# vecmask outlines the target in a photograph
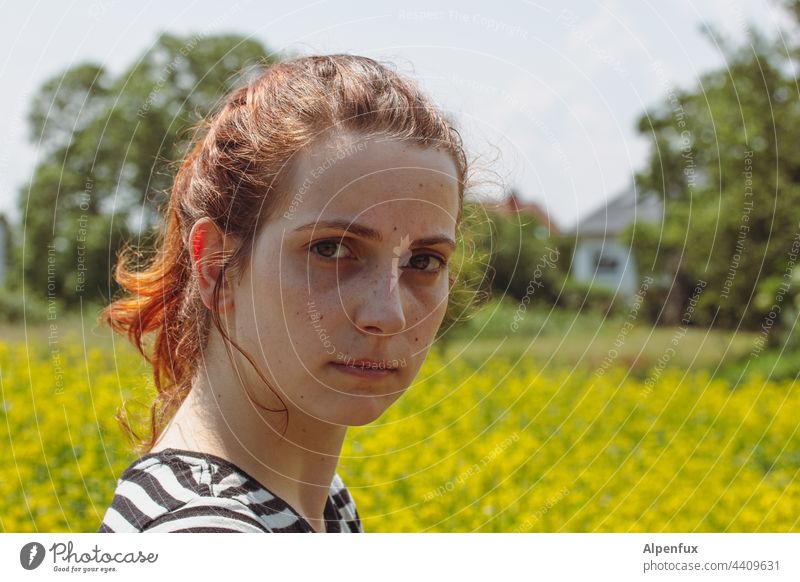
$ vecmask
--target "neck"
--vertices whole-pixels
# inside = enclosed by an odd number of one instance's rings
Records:
[[[206,366],[197,377],[188,396],[152,451],[168,448],[181,448],[214,454],[228,460],[248,473],[270,491],[285,501],[317,531],[325,531],[323,513],[348,427],[322,422],[305,414],[283,398],[285,405],[289,408],[288,419],[281,403],[269,388],[260,383],[258,388],[248,387],[249,397],[241,385],[242,377],[228,366],[211,367],[210,361],[220,362],[228,359],[208,358]],[[276,410],[280,412],[263,411],[259,406]]]

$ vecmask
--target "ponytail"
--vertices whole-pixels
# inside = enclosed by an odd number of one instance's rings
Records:
[[[160,430],[188,393],[192,375],[198,361],[207,333],[199,337],[186,331],[190,329],[208,330],[203,320],[208,317],[191,276],[191,259],[183,237],[179,201],[188,189],[193,165],[201,146],[199,142],[182,165],[175,180],[167,220],[156,244],[157,252],[153,261],[144,270],[134,270],[131,265],[140,263],[141,254],[126,243],[117,255],[118,260],[114,273],[117,282],[127,295],[109,304],[100,314],[99,321],[109,324],[113,331],[125,335],[153,368],[153,377],[157,394],[150,413],[151,437],[146,439],[138,435],[130,425],[124,407],[115,416],[131,439],[138,454],[149,450],[158,438]],[[155,332],[154,344],[151,348],[144,345],[144,337]]]

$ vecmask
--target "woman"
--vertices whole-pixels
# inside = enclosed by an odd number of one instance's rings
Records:
[[[164,232],[154,261],[144,270],[134,271],[123,251],[114,276],[128,294],[107,306],[100,318],[128,336],[153,366],[158,395],[151,412],[151,436],[140,443],[141,457],[123,472],[99,532],[202,532],[363,532],[355,503],[335,470],[347,428],[375,421],[408,388],[420,368],[442,322],[455,279],[448,264],[454,252],[461,218],[467,164],[458,133],[412,82],[371,59],[346,54],[300,58],[274,65],[248,86],[233,91],[219,112],[212,116],[176,176]],[[153,349],[144,348],[143,334],[155,333]]]

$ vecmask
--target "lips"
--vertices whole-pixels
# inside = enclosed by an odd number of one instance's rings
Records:
[[[379,372],[381,373],[396,372],[402,361],[394,360],[381,360],[370,358],[353,358],[345,357],[344,359],[340,359],[330,363],[345,370],[351,371],[370,372]]]
[[[333,364],[349,368],[354,368],[360,370],[372,370],[395,371],[397,366],[395,361],[364,359],[353,359],[340,362],[332,362]]]

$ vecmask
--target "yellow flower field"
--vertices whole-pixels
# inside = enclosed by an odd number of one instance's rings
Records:
[[[413,386],[383,417],[368,427],[351,428],[338,469],[355,500],[367,532],[684,532],[800,532],[800,435],[797,430],[800,392],[794,383],[774,383],[755,377],[734,389],[704,373],[665,369],[651,390],[613,366],[600,378],[587,371],[543,369],[536,360],[518,364],[496,357],[477,370],[457,361],[444,361],[439,351],[433,351]],[[0,344],[0,471],[0,529],[4,532],[95,532],[122,470],[134,459],[113,415],[124,399],[140,397],[144,414],[151,383],[144,363],[120,340],[113,349],[62,341],[55,345],[44,342]]]

